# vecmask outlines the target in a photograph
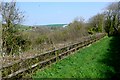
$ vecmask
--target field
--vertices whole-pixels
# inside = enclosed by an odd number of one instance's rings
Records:
[[[120,45],[120,41],[119,43],[120,38],[116,37],[104,37],[104,38],[97,42],[93,44],[88,47],[84,48],[80,50],[76,53],[56,63],[49,66],[42,70],[39,70],[35,73],[34,73],[32,77],[35,79],[42,78],[118,78],[120,79],[120,61]]]
[[[78,3],[72,3],[67,2],[58,4],[58,3],[31,3],[17,3],[14,1],[10,2],[2,2],[0,7],[1,11],[0,20],[0,43],[1,65],[0,70],[2,79],[6,79],[15,80],[16,78],[21,79],[27,78],[38,79],[47,78],[45,79],[52,78],[72,78],[76,79],[85,78],[95,78],[93,79],[102,78],[111,78],[117,80],[116,78],[120,79],[120,14],[120,2],[102,3],[89,3],[91,4],[85,3],[84,4]],[[87,15],[86,12],[90,12]]]
[[[63,27],[64,25],[68,25],[66,24],[47,24],[49,25],[45,25],[43,26],[52,27]]]

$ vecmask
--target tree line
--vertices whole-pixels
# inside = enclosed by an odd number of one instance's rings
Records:
[[[16,2],[2,2],[0,6],[0,12],[2,16],[2,49],[3,53],[2,54],[10,55],[14,56],[13,55],[19,54],[18,55],[23,52],[29,49],[30,48],[32,44],[32,48],[37,46],[37,48],[43,49],[42,47],[49,44],[53,46],[56,44],[61,43],[67,42],[71,42],[76,40],[84,36],[91,35],[97,33],[102,33],[106,32],[108,35],[109,36],[113,36],[111,35],[117,36],[115,35],[120,35],[120,2],[115,2],[108,5],[103,13],[99,13],[96,15],[95,15],[88,20],[88,22],[84,22],[84,20],[82,17],[78,17],[70,23],[69,23],[67,27],[63,28],[55,29],[44,27],[46,28],[40,28],[35,30],[34,32],[30,31],[25,31],[21,32],[19,29],[18,24],[19,26],[24,19],[24,15],[23,14],[16,5]]]

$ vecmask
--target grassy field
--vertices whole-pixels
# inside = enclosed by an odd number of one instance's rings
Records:
[[[77,52],[73,55],[71,55],[68,57],[56,63],[51,65],[50,67],[46,67],[44,70],[40,70],[36,71],[36,73],[31,76],[35,79],[42,78],[120,78],[119,76],[120,74],[120,42],[120,38],[116,37],[106,37],[88,47],[82,49]]]

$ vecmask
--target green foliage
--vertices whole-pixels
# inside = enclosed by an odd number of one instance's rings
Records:
[[[89,27],[92,28],[88,31],[89,33],[91,29],[93,32],[103,32],[103,25],[104,15],[102,14],[98,14],[94,16],[89,19]]]
[[[88,33],[92,35],[93,34],[94,34],[93,28],[89,29],[88,28]]]
[[[2,43],[3,41],[2,48],[3,52],[7,54],[8,55],[12,55],[19,54],[24,51],[25,51],[28,46],[30,45],[30,41],[29,41],[25,39],[24,40],[19,29],[19,25],[21,24],[19,24],[22,20],[24,16],[23,16],[22,12],[18,11],[20,10],[16,8],[16,4],[13,0],[13,2],[8,2],[2,3],[1,13],[2,17]]]
[[[119,16],[120,12],[119,14],[120,10],[118,7],[118,2],[115,3],[113,3],[109,5],[104,13],[105,13],[105,30],[108,34],[109,36],[112,35],[118,35],[119,31],[118,33],[119,27],[119,23],[120,25],[119,21],[118,17],[119,19]]]
[[[118,30],[119,36],[120,34],[120,26]]]
[[[6,25],[1,26],[3,27],[2,35],[3,41],[3,50],[9,55],[18,54],[23,51],[27,50],[27,47],[30,46],[30,41],[26,39],[23,39],[22,35],[21,34],[17,28],[14,28],[16,27],[11,25],[12,27],[7,27],[8,26]],[[6,31],[6,26],[7,28],[7,29]]]
[[[44,43],[48,41],[48,39],[46,35],[40,35],[36,40],[36,42],[35,40],[36,44],[40,44]]]

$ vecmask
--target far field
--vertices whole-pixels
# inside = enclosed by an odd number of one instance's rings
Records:
[[[95,43],[94,43],[88,47],[84,48],[80,50],[74,54],[56,63],[51,65],[51,66],[44,68],[46,69],[40,70],[39,70],[35,73],[34,73],[32,77],[35,79],[42,78],[114,78],[119,78],[120,80],[120,45],[120,38],[116,37],[107,37],[107,36],[105,37],[99,41]]]

